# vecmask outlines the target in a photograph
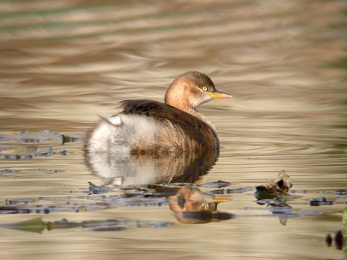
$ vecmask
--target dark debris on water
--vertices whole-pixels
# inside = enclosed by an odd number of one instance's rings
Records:
[[[88,182],[89,186],[89,190],[90,194],[98,194],[107,193],[110,189],[109,187],[105,186],[98,186],[92,183],[93,182]]]
[[[0,214],[48,214],[58,212],[71,212],[92,211],[110,208],[110,204],[100,203],[95,203],[87,204],[89,203],[79,204],[71,204],[65,203],[67,204],[50,206],[36,205],[16,205],[0,206]]]
[[[158,207],[168,205],[170,200],[163,197],[137,197],[125,198],[115,195],[111,195],[107,196],[102,194],[97,194],[95,195],[60,196],[54,197],[39,197],[35,199],[6,200],[4,204],[0,206],[0,214],[48,214],[58,212],[78,212],[93,211],[105,209],[115,208],[120,206],[137,207],[143,206],[148,207]],[[55,202],[54,205],[38,205],[37,203],[32,204],[37,201],[50,202]],[[90,201],[90,203],[86,203],[85,200]]]
[[[226,212],[214,211],[184,211],[177,214],[177,216],[181,223],[197,224],[208,223],[214,221],[223,221],[233,219],[237,217],[235,214],[230,213]]]
[[[337,250],[342,250],[344,246],[347,242],[345,240],[343,236],[342,230],[338,230],[334,235],[333,237],[329,234],[326,235],[325,240],[327,246],[330,247],[331,247],[334,242]]]
[[[332,201],[328,201],[325,197],[321,197],[319,198],[314,198],[310,199],[310,206],[319,206],[328,205],[332,205],[335,203]]]
[[[262,199],[266,197],[271,198],[279,197],[279,196],[288,194],[288,193],[292,186],[292,184],[290,181],[290,177],[288,176],[284,170],[280,171],[276,179],[270,181],[266,184],[260,185],[256,187],[256,194],[254,194],[260,198],[258,199]]]
[[[340,195],[347,195],[347,190],[345,189],[338,189],[340,190],[336,190],[335,193],[335,194]]]
[[[203,184],[198,185],[198,186],[206,188],[221,188],[226,187],[231,185],[231,183],[229,182],[224,181],[220,180],[217,180],[219,181],[205,183]]]
[[[0,155],[0,159],[11,160],[16,160],[31,159],[41,157],[50,157],[54,155],[61,155],[66,156],[69,154],[68,151],[64,150],[63,151],[53,152],[46,152],[27,154],[12,154]]]
[[[68,151],[64,150],[60,151],[54,151],[54,148],[51,146],[44,146],[44,143],[48,142],[52,143],[52,141],[59,141],[63,144],[69,142],[75,142],[83,140],[84,136],[74,136],[74,137],[62,134],[58,134],[48,130],[44,130],[37,133],[26,131],[20,132],[19,134],[11,135],[0,135],[0,140],[7,143],[12,144],[16,142],[20,143],[19,147],[20,147],[25,151],[17,154],[12,154],[7,147],[2,147],[0,151],[4,153],[0,155],[0,159],[10,160],[14,160],[31,159],[39,157],[50,157],[54,155],[61,155],[65,156],[68,155]],[[33,144],[29,147],[26,147],[25,144]]]
[[[221,189],[209,191],[210,194],[228,194],[239,193],[243,193],[248,191],[253,190],[253,188],[247,187],[242,187],[244,188],[227,189]]]

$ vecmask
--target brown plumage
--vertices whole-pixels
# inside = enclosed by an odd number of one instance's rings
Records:
[[[211,79],[207,76],[199,72],[187,72],[176,78],[170,86],[165,96],[165,103],[149,100],[126,100],[121,102],[121,106],[123,111],[107,119],[102,119],[91,133],[87,140],[86,147],[89,152],[128,152],[134,154],[151,154],[180,153],[186,151],[198,152],[200,150],[212,149],[219,150],[219,140],[214,128],[206,119],[203,115],[196,111],[196,107],[214,98],[226,98],[230,96],[217,91]]]

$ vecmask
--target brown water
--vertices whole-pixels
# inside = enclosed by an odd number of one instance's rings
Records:
[[[325,245],[325,236],[342,228],[342,213],[346,206],[347,196],[335,191],[347,189],[347,163],[346,20],[346,1],[334,1],[182,1],[34,1],[1,1],[0,7],[0,206],[13,206],[14,211],[2,210],[0,217],[0,224],[5,225],[41,217],[45,223],[64,219],[79,224],[75,227],[45,229],[40,233],[13,229],[1,228],[0,255],[2,259],[129,259],[133,258],[184,259],[234,258],[257,259],[343,259],[347,253]],[[217,127],[222,147],[218,161],[200,160],[206,164],[192,165],[188,159],[125,158],[122,162],[110,162],[119,166],[125,176],[118,176],[112,163],[106,167],[114,176],[108,178],[86,166],[82,149],[84,135],[98,119],[98,115],[106,116],[116,113],[118,101],[131,98],[162,99],[167,87],[176,76],[188,70],[196,70],[209,74],[218,89],[233,95],[231,100],[210,102],[199,109]],[[238,193],[230,193],[219,197],[218,211],[235,214],[237,218],[219,222],[216,216],[205,224],[187,224],[195,221],[177,213],[178,197],[164,189],[156,195],[143,184],[178,182],[196,182],[200,184],[221,180],[231,182],[229,189],[240,189]],[[285,170],[293,185],[287,202],[292,208],[287,215],[272,214],[269,207],[257,204],[253,188],[275,178],[280,170]],[[217,199],[210,194],[212,188],[198,186],[190,190],[179,189],[192,208],[212,207]],[[310,207],[310,199],[324,197],[334,205]],[[107,219],[124,221],[112,229],[104,227]],[[88,181],[98,185],[113,183],[100,190],[89,190]],[[89,227],[82,221],[97,221],[104,229]],[[75,138],[62,146],[62,134]],[[130,190],[123,190],[119,188],[132,186]]]

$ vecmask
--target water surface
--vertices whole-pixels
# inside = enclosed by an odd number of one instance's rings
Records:
[[[328,233],[332,235],[342,227],[342,212],[346,207],[347,195],[335,191],[347,189],[346,34],[346,1],[194,1],[187,3],[176,1],[168,3],[160,1],[89,1],[77,2],[65,1],[51,2],[35,0],[28,2],[0,2],[0,23],[0,205],[28,210],[0,215],[0,224],[5,225],[40,217],[44,223],[66,220],[76,223],[76,227],[44,229],[39,233],[5,228],[1,229],[0,255],[5,259],[36,258],[59,259],[66,257],[77,259],[93,258],[112,259],[150,258],[201,259],[215,258],[314,259],[343,259],[346,253],[326,245],[325,238]],[[209,74],[218,89],[234,96],[231,100],[215,100],[199,108],[216,127],[221,140],[221,151],[217,162],[195,165],[185,158],[162,160],[153,158],[131,159],[127,167],[121,160],[122,170],[131,168],[132,176],[106,178],[95,172],[85,161],[82,144],[86,134],[98,120],[98,115],[108,116],[118,112],[118,102],[124,99],[148,98],[161,101],[168,86],[176,76],[188,70],[196,70]],[[275,178],[284,169],[293,183],[287,203],[293,209],[286,215],[273,214],[268,206],[256,204],[255,187]],[[188,224],[198,222],[177,213],[184,197],[186,211],[201,210],[216,210],[236,217],[219,222],[215,215],[204,224]],[[200,185],[220,180],[230,182],[230,193],[214,197],[210,194],[215,189]],[[190,188],[147,186],[162,183],[196,183]],[[323,197],[334,205],[310,206],[310,199]],[[105,230],[105,220],[124,221]],[[86,227],[84,222],[99,221],[100,227]],[[62,145],[63,134],[71,138]],[[88,182],[105,188],[93,189]]]

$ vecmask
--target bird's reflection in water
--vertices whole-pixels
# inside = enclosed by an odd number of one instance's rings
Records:
[[[170,200],[170,209],[177,214],[174,215],[178,221],[182,223],[189,224],[197,224],[208,223],[212,221],[217,221],[224,220],[232,218],[233,215],[228,213],[222,213],[217,211],[217,207],[218,203],[229,200],[229,197],[224,195],[214,195],[206,193],[202,193],[197,187],[180,187],[177,194],[173,196],[169,196]]]
[[[223,201],[223,195],[217,195],[202,193],[196,185],[201,184],[209,170],[214,166],[218,158],[218,151],[205,151],[198,153],[168,154],[161,156],[101,153],[86,153],[86,162],[93,174],[103,179],[105,185],[113,185],[122,190],[127,190],[142,187],[150,189],[163,194],[171,194],[168,198],[170,202],[169,206],[172,211],[176,213],[177,220],[183,223],[207,223],[220,217],[217,213],[217,203]],[[188,212],[192,213],[190,215],[184,214]],[[175,184],[173,185],[161,185],[163,184]]]
[[[130,189],[135,187],[166,183],[200,183],[204,175],[206,175],[216,162],[218,158],[218,151],[210,151],[212,152],[196,153],[170,154],[166,154],[162,156],[104,153],[86,153],[86,162],[93,174],[103,179],[105,185],[111,184],[123,189]]]

